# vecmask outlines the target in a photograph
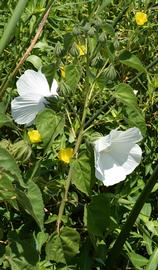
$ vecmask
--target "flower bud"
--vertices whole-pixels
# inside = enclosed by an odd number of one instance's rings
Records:
[[[54,51],[54,52],[56,56],[60,56],[62,54],[63,48],[62,44],[58,41],[55,46]]]
[[[70,164],[70,161],[74,154],[74,150],[71,148],[64,148],[66,149],[61,149],[58,154],[58,156],[59,160],[63,161],[63,162],[68,164],[69,162]]]
[[[21,162],[25,162],[30,158],[32,151],[32,150],[29,144],[23,140],[21,140],[13,144],[10,150],[11,153],[17,161]]]
[[[93,22],[93,24],[97,27],[101,27],[102,25],[102,20],[98,17],[99,18],[95,18]]]
[[[70,50],[70,54],[75,57],[78,57],[80,55],[77,45],[74,43],[71,48]]]
[[[83,27],[83,29],[86,33],[87,32],[90,30],[91,26],[91,24],[87,22]]]
[[[94,35],[96,31],[96,30],[93,26],[91,27],[90,28],[88,32],[88,34],[90,37],[94,36]]]
[[[79,35],[80,35],[82,31],[80,27],[75,26],[73,29],[73,34],[78,36]]]
[[[99,36],[99,41],[103,43],[104,42],[106,42],[107,38],[107,36],[105,32],[102,32]]]

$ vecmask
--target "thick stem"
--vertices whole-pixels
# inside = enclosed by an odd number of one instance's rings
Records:
[[[116,265],[116,261],[120,254],[122,250],[123,246],[125,242],[129,236],[131,230],[142,208],[151,192],[158,179],[158,165],[157,165],[153,173],[146,184],[142,192],[136,202],[130,213],[128,218],[119,235],[113,247],[110,252],[109,256],[106,262],[106,268],[104,268],[108,270],[110,269],[112,270],[113,268],[112,267],[115,263]]]

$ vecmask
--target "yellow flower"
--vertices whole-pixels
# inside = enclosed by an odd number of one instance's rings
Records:
[[[79,55],[82,56],[86,54],[87,52],[86,46],[85,45],[77,44],[76,45],[76,46],[79,51]]]
[[[72,148],[64,148],[66,149],[61,149],[58,154],[58,156],[59,160],[60,160],[68,164],[68,162],[69,164],[72,157],[73,157],[74,151]]]
[[[137,25],[145,25],[143,24],[147,22],[147,14],[146,14],[142,12],[137,12],[136,11],[135,18]]]
[[[65,78],[65,67],[63,66],[60,67],[61,76],[64,78]]]
[[[28,133],[29,138],[31,143],[38,143],[42,141],[41,135],[40,134],[38,130],[29,130]]]

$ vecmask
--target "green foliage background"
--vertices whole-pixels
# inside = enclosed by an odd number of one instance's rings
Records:
[[[137,199],[156,166],[158,155],[157,137],[158,129],[158,94],[157,89],[158,85],[157,24],[158,15],[157,10],[158,2],[149,0],[133,1],[98,0],[54,1],[47,21],[40,37],[29,56],[14,78],[10,79],[10,75],[28,47],[35,33],[47,6],[49,1],[39,0],[32,0],[27,2],[17,24],[0,56],[0,74],[1,90],[0,115],[0,255],[0,269],[15,270],[21,269],[38,270],[71,270],[75,269],[88,270],[95,269],[99,270],[106,269],[106,260],[116,239]],[[107,188],[100,181],[95,178],[94,170],[93,141],[100,136],[108,134],[112,129],[119,128],[123,130],[135,126],[141,130],[144,139],[141,145],[143,152],[143,158],[139,167],[120,184]],[[17,95],[16,88],[16,79],[28,69],[40,70],[41,67],[50,84],[55,77],[59,84],[59,98],[50,100],[50,106],[38,114],[34,127],[40,132],[43,142],[37,145],[30,143],[27,133],[29,128],[24,126],[16,125],[11,116],[10,105],[12,99]],[[144,205],[126,242],[119,258],[110,269],[135,269],[156,270],[158,266],[158,229],[157,212],[158,184],[156,184]],[[0,37],[3,33],[7,22],[14,11],[18,1],[12,0],[2,1],[0,3]],[[70,147],[74,148],[79,134],[83,135],[76,156],[68,165],[58,159],[58,153],[61,148]],[[56,228],[56,223],[59,219],[59,208],[63,199],[69,171],[71,169],[71,184],[68,191],[68,195],[61,221],[60,233]],[[136,24],[134,16],[137,11],[144,11],[148,16],[148,22],[141,27]],[[80,55],[78,45],[84,45],[87,49],[86,55]],[[87,97],[89,93],[85,119],[82,124],[85,101]],[[63,66],[65,70],[65,77],[60,73]]]

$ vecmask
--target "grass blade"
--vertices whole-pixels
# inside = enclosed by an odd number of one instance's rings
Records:
[[[19,0],[11,17],[8,21],[8,22],[4,30],[2,37],[0,41],[0,54],[1,54],[6,46],[10,40],[11,37],[15,30],[16,25],[18,21],[21,16],[24,9],[28,1],[29,0]]]

